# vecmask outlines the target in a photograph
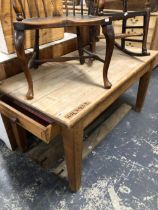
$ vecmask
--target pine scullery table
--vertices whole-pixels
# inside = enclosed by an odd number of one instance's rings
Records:
[[[102,71],[102,63],[95,61],[90,68],[87,64],[81,65],[77,61],[73,61],[64,63],[54,63],[43,65],[37,70],[32,70],[32,74],[34,83],[34,88],[35,96],[33,100],[25,100],[25,94],[27,90],[27,84],[23,73],[18,74],[3,81],[0,87],[2,95],[0,103],[0,111],[3,116],[10,120],[17,143],[19,147],[23,148],[25,145],[22,139],[22,134],[19,133],[21,127],[27,130],[45,142],[49,144],[57,134],[61,134],[63,139],[64,150],[69,182],[70,187],[72,191],[76,191],[80,188],[81,182],[82,161],[83,135],[84,129],[100,115],[104,111],[122,94],[139,79],[139,85],[136,103],[136,111],[141,111],[147,90],[153,65],[158,56],[158,52],[152,51],[150,52],[150,56],[142,57],[131,57],[115,49],[113,57],[110,65],[109,74],[109,79],[112,83],[112,88],[108,90],[103,88]],[[101,41],[98,45],[97,49],[100,54],[104,56],[104,45]]]

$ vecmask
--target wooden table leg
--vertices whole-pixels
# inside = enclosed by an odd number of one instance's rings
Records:
[[[139,81],[139,85],[138,89],[137,98],[135,110],[138,112],[140,112],[142,109],[144,102],[148,87],[152,71],[149,71],[143,75],[140,79]]]
[[[18,148],[21,152],[25,152],[27,150],[28,146],[26,135],[26,131],[20,126],[15,123],[17,122],[13,122],[11,121],[12,128],[14,136],[16,140],[17,146],[18,144]]]
[[[85,60],[83,56],[84,54],[83,49],[82,45],[83,47],[83,40],[82,36],[81,29],[80,27],[77,27],[77,37],[78,49],[80,61],[80,64],[84,64],[85,62]]]
[[[105,37],[106,41],[106,49],[105,60],[103,70],[103,75],[104,85],[105,89],[107,89],[111,88],[112,84],[109,82],[108,77],[108,71],[112,56],[114,48],[115,42],[115,37],[114,30],[112,24],[113,23],[110,23],[106,25],[102,25],[102,31]]]
[[[78,124],[71,128],[64,128],[62,129],[63,141],[65,156],[68,174],[68,178],[70,187],[72,191],[76,192],[80,187],[81,183],[81,170],[82,158],[83,140],[83,128],[81,124]]]
[[[28,100],[33,98],[34,95],[33,90],[33,83],[31,74],[28,68],[26,54],[25,56],[24,41],[25,35],[24,31],[21,31],[15,30],[14,37],[14,41],[16,52],[20,62],[21,62],[21,67],[25,75],[28,85],[28,90],[26,96],[26,97]]]

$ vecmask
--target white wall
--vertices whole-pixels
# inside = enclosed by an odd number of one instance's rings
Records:
[[[4,142],[9,149],[12,149],[11,146],[7,133],[2,120],[1,113],[0,116],[0,138],[3,142],[4,140]]]

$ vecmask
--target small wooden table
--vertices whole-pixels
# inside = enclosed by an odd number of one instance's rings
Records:
[[[88,126],[93,121],[136,81],[140,79],[136,105],[136,111],[140,111],[143,105],[151,73],[155,60],[158,56],[158,52],[152,50],[150,56],[142,57],[131,57],[115,49],[109,71],[109,78],[113,85],[111,89],[107,90],[103,88],[102,73],[102,64],[96,60],[91,68],[85,64],[81,66],[77,61],[73,61],[65,63],[59,63],[47,64],[39,68],[39,70],[32,70],[32,74],[34,82],[35,98],[29,101],[25,99],[25,95],[27,88],[27,84],[23,73],[21,73],[4,81],[0,87],[1,93],[12,96],[14,100],[24,105],[29,108],[36,110],[41,114],[48,116],[53,121],[48,125],[42,125],[31,118],[31,115],[28,116],[9,104],[2,100],[0,103],[0,111],[3,115],[12,119],[15,118],[17,119],[16,123],[37,136],[47,143],[56,135],[60,133],[62,134],[65,155],[68,173],[68,177],[71,190],[76,191],[80,188],[81,180],[81,172],[83,137],[84,128]],[[100,54],[104,56],[105,47],[103,43],[99,41],[97,49]]]

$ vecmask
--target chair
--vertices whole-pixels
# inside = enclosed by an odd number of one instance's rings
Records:
[[[111,17],[107,15],[106,17],[102,16],[97,16],[94,11],[98,10],[98,4],[96,4],[96,0],[91,1],[91,3],[88,8],[86,16],[85,14],[83,0],[80,1],[80,9],[76,8],[76,0],[73,0],[73,5],[71,8],[71,14],[69,14],[69,4],[67,0],[65,0],[65,5],[66,15],[61,14],[61,12],[57,10],[56,2],[57,0],[52,1],[50,0],[12,0],[13,5],[16,15],[16,19],[13,23],[15,34],[15,47],[17,55],[22,64],[21,66],[24,72],[28,85],[28,90],[26,96],[27,99],[31,99],[34,97],[33,84],[32,77],[29,69],[34,68],[38,68],[39,64],[43,64],[46,62],[61,62],[79,59],[81,64],[84,64],[86,58],[90,59],[94,58],[104,63],[103,71],[103,75],[104,87],[107,89],[111,87],[111,84],[108,79],[108,70],[112,55],[114,47],[114,33],[112,24]],[[78,47],[79,57],[59,57],[52,59],[46,59],[42,60],[40,59],[39,42],[39,30],[49,28],[59,28],[62,27],[77,27],[77,33]],[[85,26],[92,28],[95,26],[101,26],[104,36],[106,40],[106,51],[105,60],[96,55],[96,54],[86,50],[82,46],[82,39],[80,31],[80,27]],[[34,51],[31,58],[28,63],[27,61],[24,48],[25,32],[27,30],[35,30],[35,38]],[[50,4],[53,4],[53,10],[51,16],[47,13],[47,9],[48,1],[50,1]],[[25,8],[25,4],[29,9],[29,16],[26,15]],[[41,1],[42,8],[39,8],[39,2]],[[43,16],[38,12],[42,9]],[[79,10],[81,11],[81,14],[77,14]],[[34,16],[32,11],[36,11]]]
[[[137,11],[144,10],[145,7],[150,5],[151,12],[155,12],[158,11],[158,1],[156,0],[128,0],[128,9],[131,11]],[[106,9],[108,9],[121,10],[122,8],[122,0],[106,0]]]
[[[122,20],[122,33],[120,34],[115,34],[115,39],[121,39],[121,45],[117,42],[115,42],[116,47],[118,48],[124,52],[130,55],[137,56],[145,56],[150,54],[147,51],[147,38],[149,25],[151,5],[149,1],[150,0],[143,0],[139,1],[133,0],[100,0],[100,4],[97,16],[105,16],[105,17],[110,15],[113,16],[113,21],[118,20]],[[126,46],[126,42],[137,42],[141,43],[142,47],[142,49],[140,53],[129,50]],[[128,26],[128,19],[133,17],[137,17],[138,16],[143,17],[143,24],[139,26]],[[141,29],[142,31],[143,32],[133,33],[127,33],[127,29]],[[109,9],[121,9],[121,5],[122,3],[122,7],[123,13],[117,12],[107,11],[107,7]],[[136,11],[129,11],[129,9],[132,10],[138,10]],[[138,40],[137,37],[139,37],[140,38]],[[129,3],[129,7],[128,9],[128,5]]]

